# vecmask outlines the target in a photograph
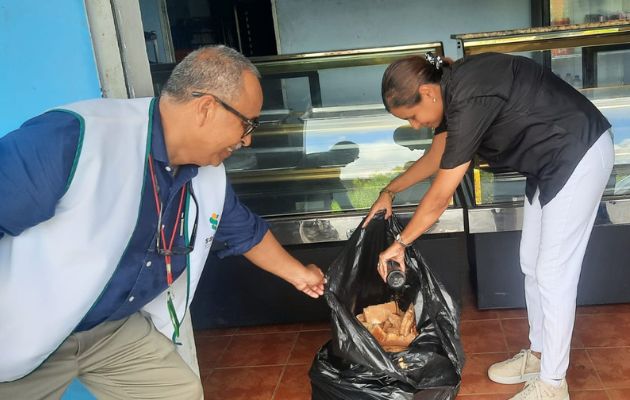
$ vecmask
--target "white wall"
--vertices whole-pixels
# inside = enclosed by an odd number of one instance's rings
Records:
[[[284,54],[398,45],[442,41],[447,56],[458,58],[456,41],[449,37],[453,34],[531,27],[531,0],[280,0],[273,0],[275,5],[279,53]],[[380,103],[380,82],[385,66],[356,68],[350,71],[327,70],[320,73],[321,93],[324,106]],[[304,108],[309,101],[297,82],[286,82],[285,87],[288,107],[295,109]]]
[[[450,38],[450,34],[500,30],[527,27],[531,26],[531,0],[275,0],[279,41],[279,50],[282,54],[317,51],[418,43],[438,40],[444,42],[446,54],[452,57],[457,57],[456,42]]]

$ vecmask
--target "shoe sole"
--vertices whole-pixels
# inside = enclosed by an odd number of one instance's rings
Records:
[[[488,372],[488,376],[491,381],[501,384],[513,384],[524,383],[528,381],[538,377],[540,373],[528,373],[521,376],[509,377],[505,377],[494,375]],[[568,398],[564,400],[569,400]]]

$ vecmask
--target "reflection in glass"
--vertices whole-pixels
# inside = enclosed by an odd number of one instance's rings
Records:
[[[226,163],[234,186],[241,200],[254,211],[266,216],[320,212],[335,212],[351,210],[363,210],[369,208],[382,188],[391,180],[422,155],[431,143],[431,133],[411,129],[407,123],[392,116],[379,105],[370,106],[368,115],[356,115],[356,110],[345,112],[330,108],[317,109],[303,116],[301,129],[292,132],[268,130],[264,126],[254,134],[255,146]],[[416,204],[427,189],[428,183],[415,186],[397,196],[395,205]],[[301,136],[292,142],[300,146],[289,146],[286,142],[293,136]]]
[[[515,53],[511,53],[531,58],[542,64],[548,59],[554,73],[579,90],[595,104],[611,123],[614,135],[615,153],[615,166],[604,195],[611,196],[630,195],[630,45],[580,47]],[[476,204],[481,205],[485,204],[510,203],[524,200],[525,178],[516,172],[491,170],[481,161],[481,168],[476,168],[474,175]]]
[[[630,3],[623,0],[606,0],[594,1],[572,0],[550,0],[551,25],[564,25],[601,22],[630,19]]]
[[[261,58],[253,60],[261,72],[264,101],[259,128],[252,134],[252,146],[235,152],[225,163],[229,178],[241,201],[258,214],[265,216],[315,215],[356,211],[363,214],[369,208],[387,183],[424,154],[432,139],[432,132],[412,130],[406,121],[395,118],[383,108],[380,92],[380,80],[387,65],[396,58],[411,54],[421,54],[426,51],[443,54],[440,42],[374,49],[347,50],[329,53],[314,53]],[[337,240],[335,235],[346,235],[326,225],[325,220],[311,219],[300,225],[299,234],[302,241],[308,242],[313,234],[323,235],[332,240]],[[416,205],[430,184],[422,183],[398,195],[394,205]]]

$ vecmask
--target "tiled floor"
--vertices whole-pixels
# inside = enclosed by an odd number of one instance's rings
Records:
[[[206,400],[297,400],[310,399],[310,384],[308,373],[313,357],[321,345],[331,337],[328,323],[284,325],[196,332],[196,341]],[[572,344],[571,361],[568,377],[572,400],[630,400],[630,304],[588,307],[579,307]],[[465,295],[462,315],[461,334],[467,359],[458,400],[498,400],[510,398],[522,385],[499,385],[488,380],[486,373],[488,366],[528,346],[526,314],[524,310],[480,311],[476,309],[472,295]]]

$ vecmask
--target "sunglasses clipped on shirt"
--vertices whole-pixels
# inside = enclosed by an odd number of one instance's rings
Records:
[[[260,123],[258,118],[250,119],[246,117],[241,113],[215,95],[209,93],[194,91],[190,94],[194,97],[198,98],[204,96],[210,96],[214,98],[222,107],[233,114],[240,119],[243,124],[245,129],[241,137],[241,140],[249,135],[256,129],[257,129]]]
[[[165,249],[164,245],[160,239],[161,215],[159,216],[158,223],[158,230],[156,236],[157,238],[155,248],[150,250],[155,251],[161,256],[186,255],[190,253],[194,250],[194,245],[196,237],[199,215],[199,206],[190,181],[186,185],[186,189],[188,192],[195,205],[195,218],[191,234],[187,245],[181,246],[173,246],[173,248],[169,250]]]

